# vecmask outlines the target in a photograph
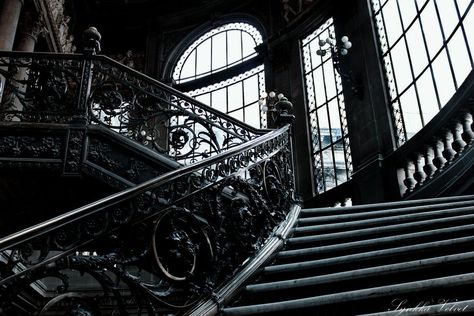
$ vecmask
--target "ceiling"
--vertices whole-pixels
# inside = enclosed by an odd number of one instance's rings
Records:
[[[102,48],[104,53],[117,53],[131,49],[143,49],[150,29],[159,29],[167,31],[180,28],[194,24],[199,24],[212,19],[213,16],[237,10],[243,6],[256,0],[176,0],[172,1],[154,0],[72,0],[67,8],[72,17],[72,27],[76,39],[80,39],[82,31],[90,26],[95,26],[102,35]]]

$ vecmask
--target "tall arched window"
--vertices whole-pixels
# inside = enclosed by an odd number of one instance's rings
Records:
[[[474,13],[472,9],[473,0],[372,0],[372,7],[382,53],[393,112],[394,120],[396,124],[398,139],[398,146],[402,144],[416,133],[432,119],[453,95],[473,68],[474,41]]]
[[[209,31],[202,35],[189,46],[180,57],[174,68],[173,79],[177,84],[177,88],[204,103],[248,124],[257,128],[266,128],[266,117],[260,110],[258,103],[259,98],[265,90],[263,62],[255,48],[263,42],[261,33],[253,26],[247,23],[240,22],[224,24]]]
[[[334,61],[330,53],[320,57],[316,52],[320,48],[319,41],[331,37],[336,38],[332,18],[330,18],[316,30],[302,40],[301,45],[302,46],[308,117],[311,132],[313,167],[317,185],[317,191],[320,193],[330,189],[348,180],[351,176],[352,166],[344,99],[342,88],[341,78],[334,66]]]

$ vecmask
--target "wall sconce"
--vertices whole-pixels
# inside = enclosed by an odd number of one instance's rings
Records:
[[[319,44],[320,48],[315,53],[320,56],[325,56],[327,53],[332,55],[334,67],[341,77],[343,79],[350,85],[352,93],[360,99],[362,99],[362,86],[359,80],[356,80],[353,76],[351,71],[343,71],[341,68],[341,62],[342,56],[347,55],[352,47],[352,43],[347,36],[342,36],[339,44],[336,39],[331,36],[327,37],[329,38],[319,40]]]
[[[258,103],[262,112],[270,114],[273,121],[278,126],[282,126],[285,124],[291,124],[295,118],[292,112],[293,106],[291,102],[281,93],[277,94],[276,92],[272,91],[268,93],[263,93],[258,101]]]

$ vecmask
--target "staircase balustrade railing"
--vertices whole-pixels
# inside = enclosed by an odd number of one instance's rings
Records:
[[[474,153],[466,155],[473,150],[474,133],[472,129],[474,110],[474,75],[472,71],[456,93],[435,118],[430,121],[424,128],[384,160],[384,167],[386,171],[387,181],[396,180],[392,187],[398,188],[399,195],[391,197],[394,199],[419,197],[430,197],[441,195],[468,170],[471,164],[466,162],[465,157],[473,157]],[[459,166],[454,174],[448,171],[457,165]],[[448,177],[433,186],[429,186],[447,175]],[[428,193],[423,195],[423,191],[429,191]]]
[[[206,105],[158,81],[125,66],[105,56],[95,55],[7,52],[0,52],[0,74],[4,79],[4,87],[1,86],[0,121],[10,121],[54,123],[101,124],[181,163],[188,164],[216,154],[222,151],[261,135],[263,132]]]
[[[152,314],[188,307],[202,295],[211,293],[213,288],[230,276],[246,258],[254,254],[289,209],[293,201],[294,187],[292,169],[290,125],[278,129],[199,161],[41,223],[9,236],[0,239],[0,307],[6,315],[18,312],[15,304],[24,295],[31,295],[42,280],[54,278],[58,282],[43,282],[46,294],[36,303],[41,309],[40,314],[49,312],[58,307],[79,308],[78,312],[107,308],[123,314],[132,307]],[[75,270],[88,277],[88,284],[96,284],[94,295],[83,295],[70,286],[71,273],[66,271]]]

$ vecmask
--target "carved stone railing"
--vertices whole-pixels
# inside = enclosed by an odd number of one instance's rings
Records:
[[[400,195],[391,197],[397,199],[401,197],[423,197],[423,191],[427,191],[431,187],[429,196],[434,196],[442,194],[471,167],[462,160],[474,155],[473,149],[474,133],[472,129],[474,110],[474,75],[472,71],[457,92],[433,120],[428,123],[425,127],[391,155],[385,159],[384,164],[389,179],[394,178],[398,180],[397,184],[399,188]],[[458,165],[455,174],[448,171]]]
[[[202,295],[210,294],[215,287],[231,276],[241,263],[258,249],[272,230],[284,217],[293,202],[294,187],[292,170],[290,129],[287,125],[281,129],[273,131],[213,156],[170,172],[123,191],[16,233],[0,239],[0,308],[5,315],[16,315],[18,303],[25,295],[36,299],[35,305],[29,305],[32,314],[45,314],[58,308],[79,313],[93,313],[107,308],[110,313],[124,314],[129,310],[144,311],[151,315],[188,307]],[[72,277],[84,277],[92,295],[84,295],[69,285]],[[38,288],[48,295],[37,296]],[[72,275],[71,270],[81,272]]]
[[[256,137],[262,132],[193,99],[157,81],[131,69],[105,56],[37,53],[0,52],[0,75],[6,79],[0,106],[0,121],[40,122],[86,124],[92,123],[104,125],[162,154],[166,154],[181,163],[188,164],[216,154]]]

